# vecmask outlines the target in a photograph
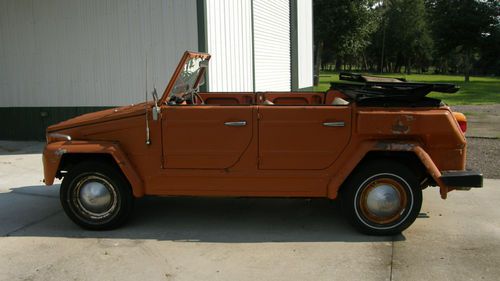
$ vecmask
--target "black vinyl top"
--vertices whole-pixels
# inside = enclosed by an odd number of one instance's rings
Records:
[[[346,72],[339,73],[339,79],[350,83],[331,83],[331,88],[339,90],[351,98],[359,102],[368,103],[372,103],[378,101],[389,102],[396,102],[413,103],[431,99],[426,97],[430,92],[455,93],[460,89],[455,84],[447,83],[431,83],[409,82],[402,78],[390,78],[364,75]]]

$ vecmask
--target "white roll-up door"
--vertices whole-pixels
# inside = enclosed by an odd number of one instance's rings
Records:
[[[298,63],[297,67],[298,75],[298,89],[313,87],[313,11],[313,5],[312,0],[299,0],[297,3],[297,45]]]
[[[291,91],[290,27],[290,2],[287,0],[253,0],[254,26],[254,47],[255,91]]]
[[[210,92],[253,91],[252,30],[252,21],[251,0],[206,0],[206,14],[207,50],[212,56],[209,68],[208,85]]]

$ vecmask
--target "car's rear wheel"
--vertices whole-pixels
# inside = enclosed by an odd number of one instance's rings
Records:
[[[342,208],[345,215],[351,223],[361,232],[373,235],[392,235],[400,233],[411,225],[415,220],[419,214],[422,202],[422,192],[419,186],[418,180],[414,173],[406,166],[398,162],[389,160],[382,160],[378,161],[371,161],[364,164],[351,175],[343,187],[341,195]]]
[[[130,185],[121,173],[121,172],[111,165],[99,162],[82,162],[70,170],[63,180],[60,191],[60,199],[64,210],[70,219],[82,227],[93,230],[113,229],[123,224],[130,215],[133,205],[133,197]]]

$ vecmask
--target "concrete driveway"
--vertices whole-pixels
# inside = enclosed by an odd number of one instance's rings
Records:
[[[42,185],[41,143],[27,142],[0,142],[0,280],[253,280],[500,280],[500,180],[485,180],[485,188],[464,192],[451,192],[447,201],[440,200],[436,187],[424,190],[424,204],[419,218],[404,234],[394,237],[370,237],[355,232],[342,218],[337,203],[324,200],[286,199],[150,198],[138,200],[132,220],[124,227],[115,231],[93,232],[82,230],[71,222],[62,211],[58,198],[58,186],[48,188]]]

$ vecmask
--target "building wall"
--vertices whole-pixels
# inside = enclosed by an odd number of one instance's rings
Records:
[[[144,101],[145,87],[145,61],[148,56],[148,83],[151,88],[154,82],[161,92],[166,85],[174,68],[183,52],[187,49],[198,50],[196,0],[112,0],[92,1],[70,0],[1,0],[0,8],[0,107],[42,107],[116,106]]]
[[[93,1],[71,0],[0,0],[0,139],[42,139],[47,126],[77,115],[106,108],[144,101],[146,78],[146,59],[148,63],[148,88],[152,89],[154,83],[161,93],[168,82],[181,54],[186,50],[208,51],[213,55],[209,69],[207,85],[210,91],[286,91],[312,88],[312,0],[107,0]]]
[[[197,0],[108,0],[92,1],[70,0],[0,0],[0,139],[42,139],[47,126],[77,115],[110,107],[142,102],[145,98],[146,76],[146,56],[148,63],[148,85],[150,89],[155,85],[162,93],[182,53],[187,49],[198,50]]]

